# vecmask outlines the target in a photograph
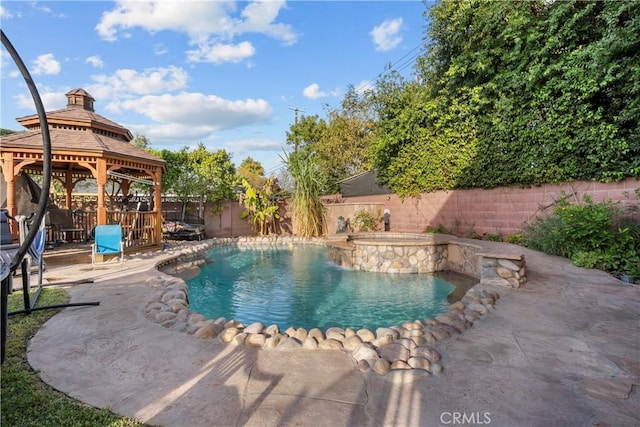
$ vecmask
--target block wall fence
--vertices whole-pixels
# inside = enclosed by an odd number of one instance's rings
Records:
[[[454,234],[464,236],[473,231],[479,234],[486,233],[500,234],[504,237],[520,232],[525,224],[535,218],[549,212],[556,202],[564,197],[573,202],[582,202],[584,196],[588,195],[596,202],[608,200],[618,201],[626,205],[634,205],[640,208],[640,201],[635,192],[640,186],[640,179],[629,178],[620,182],[606,183],[579,181],[557,185],[549,184],[527,188],[513,187],[500,187],[492,189],[478,189],[443,191],[423,194],[419,199],[408,198],[402,201],[396,194],[342,198],[338,195],[326,198],[327,215],[326,220],[328,235],[335,234],[338,216],[342,216],[346,219],[352,219],[358,210],[364,209],[381,218],[386,208],[390,210],[390,232],[423,232],[428,226],[435,227],[442,225]]]
[[[390,210],[390,232],[423,232],[428,226],[435,227],[442,225],[454,234],[464,236],[471,232],[500,234],[504,237],[520,232],[525,224],[536,217],[549,212],[557,201],[564,197],[573,202],[582,202],[584,196],[588,195],[596,202],[611,200],[640,208],[640,200],[634,192],[640,187],[640,179],[629,178],[621,182],[605,183],[581,181],[555,185],[549,184],[527,188],[513,187],[500,187],[492,189],[478,189],[443,191],[425,193],[418,199],[408,198],[403,201],[395,194],[344,198],[339,195],[325,196],[327,235],[335,234],[338,216],[351,220],[361,208],[380,218],[380,230],[383,230],[382,218],[385,208]],[[210,207],[205,208],[206,234],[210,237],[250,236],[254,234],[249,222],[239,217],[244,208],[237,202],[228,202],[221,214],[212,215]],[[280,234],[291,234],[292,226],[289,201],[283,201],[280,207]]]
[[[337,218],[341,216],[350,221],[360,209],[365,209],[380,219],[380,230],[384,230],[382,220],[385,209],[390,210],[390,232],[424,232],[426,228],[441,225],[458,236],[468,236],[470,232],[500,234],[504,237],[520,232],[524,224],[536,217],[547,213],[557,201],[564,197],[573,202],[581,202],[584,196],[588,195],[596,202],[611,200],[640,207],[640,200],[634,192],[640,187],[640,179],[629,178],[620,182],[606,183],[579,181],[557,185],[550,184],[526,188],[514,187],[500,187],[492,189],[479,189],[444,191],[425,193],[418,199],[408,198],[403,201],[395,194],[344,198],[338,195],[324,197],[326,211],[326,232],[329,236],[336,233]],[[240,216],[244,209],[236,200],[224,204],[223,211],[212,215],[211,205],[207,204],[204,210],[207,237],[254,236],[252,225]],[[289,200],[280,202],[280,219],[277,229],[278,234],[288,235],[292,233],[292,221]],[[176,203],[163,203],[163,211],[180,211],[180,205]],[[187,208],[190,215],[197,215],[197,207],[194,203]],[[91,209],[91,204],[76,203],[77,207]]]

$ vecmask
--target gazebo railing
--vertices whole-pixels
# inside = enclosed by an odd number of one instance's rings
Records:
[[[158,214],[154,211],[125,211],[113,210],[107,212],[107,224],[120,224],[123,229],[123,237],[126,248],[152,246],[162,242],[162,234],[156,235],[156,227],[158,223]],[[83,236],[89,239],[93,238],[91,232],[97,224],[97,211],[74,210],[72,215],[73,221],[73,228],[85,230]],[[62,240],[60,233],[54,233],[50,243]],[[80,233],[73,234],[64,235],[66,242],[71,237],[79,237]]]
[[[162,236],[156,236],[156,227],[158,219],[157,213],[153,211],[140,212],[138,211],[107,211],[107,222],[110,224],[120,224],[123,229],[123,238],[125,243],[125,247],[136,247],[154,245],[161,242]]]

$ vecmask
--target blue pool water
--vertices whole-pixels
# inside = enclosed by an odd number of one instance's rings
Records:
[[[453,284],[442,278],[427,274],[385,274],[346,270],[330,262],[327,248],[310,246],[296,246],[291,248],[240,249],[236,247],[220,247],[212,249],[206,256],[210,263],[202,267],[199,275],[187,282],[189,286],[189,304],[191,309],[211,319],[224,317],[228,320],[234,319],[248,325],[254,322],[261,322],[266,325],[277,324],[282,331],[291,326],[309,329],[316,327],[324,329],[332,326],[375,329],[418,319],[422,319],[446,312],[449,306],[446,298],[456,288]]]

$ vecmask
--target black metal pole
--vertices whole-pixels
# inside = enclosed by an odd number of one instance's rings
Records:
[[[29,274],[30,274],[28,266],[29,262],[28,264],[26,257],[22,259],[21,266],[21,270],[23,289],[23,296],[24,306],[28,313],[30,311],[31,305],[29,291]]]
[[[9,316],[17,315],[22,314],[29,314],[34,311],[39,311],[53,309],[73,307],[90,306],[99,306],[101,302],[84,302],[80,303],[69,303],[36,307],[35,307],[29,309],[19,310],[8,313]]]
[[[9,288],[11,285],[12,277],[11,273],[1,281],[1,324],[1,333],[2,339],[0,351],[1,353],[0,357],[2,362],[4,362],[6,353],[6,341],[7,331],[8,309],[7,305],[8,301],[8,296]]]

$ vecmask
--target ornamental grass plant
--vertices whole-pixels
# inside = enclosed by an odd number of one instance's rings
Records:
[[[324,210],[321,197],[322,193],[322,184],[319,178],[320,174],[319,168],[314,160],[313,156],[300,153],[284,154],[283,161],[287,167],[295,183],[292,195],[293,226],[295,235],[302,237],[317,237],[323,235],[324,229]]]

